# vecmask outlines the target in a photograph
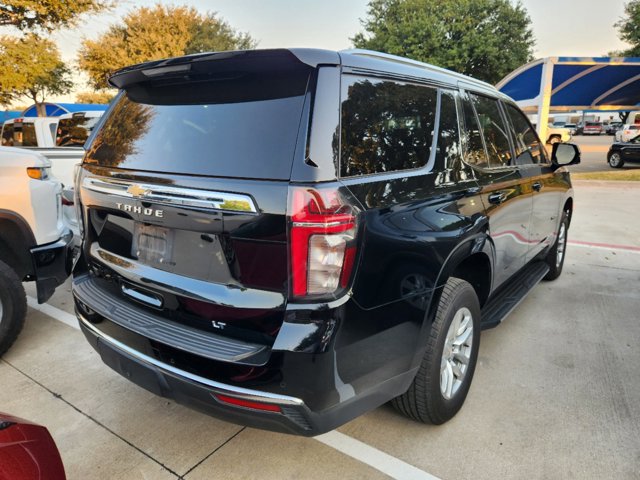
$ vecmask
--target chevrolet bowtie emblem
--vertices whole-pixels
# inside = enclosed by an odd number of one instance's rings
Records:
[[[150,190],[141,186],[142,185],[136,184],[131,184],[127,189],[127,193],[128,193],[134,197],[141,197],[147,194]]]

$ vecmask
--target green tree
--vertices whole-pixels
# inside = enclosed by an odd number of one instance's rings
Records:
[[[45,116],[43,103],[49,95],[59,95],[68,93],[73,85],[70,79],[70,70],[61,59],[58,48],[52,41],[41,38],[34,34],[29,34],[22,37],[16,37],[6,36],[0,37],[0,104],[8,105],[17,100],[27,98],[36,104],[39,116]]]
[[[636,57],[640,56],[640,0],[633,0],[625,5],[625,16],[613,25],[618,31],[618,35],[620,39],[630,44],[630,48],[625,50],[610,52],[608,56]]]
[[[109,74],[118,69],[136,63],[206,51],[253,48],[257,44],[248,34],[235,32],[229,25],[214,14],[210,13],[203,15],[193,8],[184,6],[165,6],[158,4],[151,8],[145,7],[137,8],[124,17],[122,23],[111,25],[107,32],[95,40],[85,39],[79,52],[78,61],[79,67],[87,73],[90,79],[90,85],[97,90],[107,87],[106,79]]]
[[[105,0],[76,0],[72,1],[62,0],[6,0],[0,3],[0,26],[13,26],[21,30],[28,30],[41,29],[47,31],[60,27],[66,27],[75,25],[78,16],[85,13],[95,13],[110,7],[112,2]]]
[[[76,103],[93,104],[107,104],[111,102],[115,95],[109,92],[80,92],[76,94]]]
[[[519,2],[514,5],[508,0],[371,0],[368,5],[367,17],[362,21],[364,32],[359,33],[352,39],[354,46],[398,55],[433,64],[495,84],[511,71],[532,59],[532,50],[535,42],[531,28],[531,20],[526,10]]]

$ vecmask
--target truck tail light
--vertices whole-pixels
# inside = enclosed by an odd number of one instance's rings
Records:
[[[292,293],[294,297],[329,294],[347,286],[353,267],[355,257],[357,222],[357,210],[344,199],[337,189],[315,189],[307,187],[291,187],[289,194],[289,213],[291,222],[290,235],[290,257],[292,280]]]

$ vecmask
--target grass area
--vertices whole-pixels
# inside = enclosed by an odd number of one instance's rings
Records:
[[[613,181],[640,181],[640,169],[627,169],[613,170],[609,171],[595,172],[579,172],[571,174],[571,178],[577,180],[590,180]]]

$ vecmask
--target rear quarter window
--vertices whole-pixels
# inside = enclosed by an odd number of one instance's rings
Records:
[[[343,80],[341,114],[341,152],[340,173],[342,177],[347,177],[420,168],[426,165],[429,159],[432,142],[437,102],[437,90],[430,87],[403,83],[394,81],[352,76],[345,76]]]

